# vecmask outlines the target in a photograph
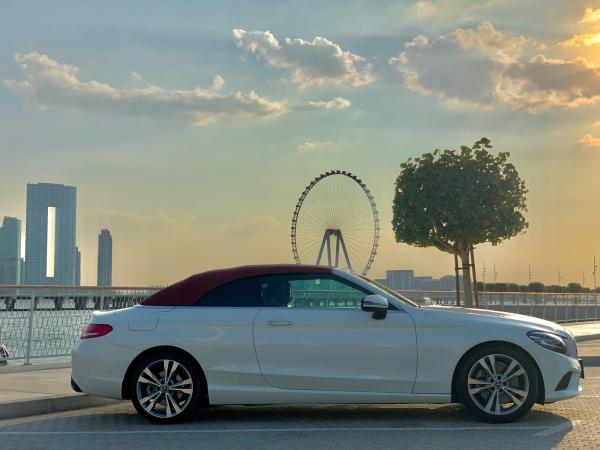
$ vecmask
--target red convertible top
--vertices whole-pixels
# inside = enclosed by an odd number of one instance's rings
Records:
[[[290,264],[279,264],[277,265],[250,265],[209,271],[190,276],[157,292],[141,302],[142,305],[151,306],[190,306],[203,296],[214,289],[227,283],[244,278],[275,274],[331,274],[332,267]]]

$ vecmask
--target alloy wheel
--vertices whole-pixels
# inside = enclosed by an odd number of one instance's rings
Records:
[[[136,384],[136,395],[140,405],[148,414],[159,419],[168,419],[176,417],[185,410],[191,401],[194,390],[194,385],[192,377],[187,369],[179,362],[169,359],[160,359],[150,363],[141,371]]]
[[[469,370],[467,382],[468,394],[475,405],[484,413],[497,416],[507,415],[519,409],[525,402],[529,394],[530,385],[527,372],[518,360],[505,354],[488,354],[477,360]]]

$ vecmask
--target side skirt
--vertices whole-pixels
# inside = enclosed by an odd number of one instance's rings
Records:
[[[267,404],[327,404],[336,403],[340,404],[375,403],[383,404],[416,403],[443,404],[451,402],[451,396],[447,394],[427,394],[393,393],[361,392],[299,390],[250,387],[238,387],[213,385],[209,387],[209,396],[211,405],[236,404],[256,405]]]

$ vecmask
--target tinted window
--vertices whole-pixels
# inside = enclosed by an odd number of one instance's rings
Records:
[[[246,279],[238,280],[227,284],[215,289],[208,293],[196,302],[195,306],[210,307],[260,307],[262,304],[260,293],[259,278],[248,278]]]
[[[340,308],[360,309],[362,299],[369,293],[354,285],[330,276],[304,275],[276,275],[260,277],[260,287],[264,307]]]

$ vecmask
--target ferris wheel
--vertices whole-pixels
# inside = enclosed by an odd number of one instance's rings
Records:
[[[309,183],[299,198],[294,211],[291,228],[291,243],[294,260],[298,263],[345,267],[365,275],[372,266],[377,250],[380,231],[378,213],[374,199],[367,187],[359,178],[347,171],[336,170],[322,173]]]

